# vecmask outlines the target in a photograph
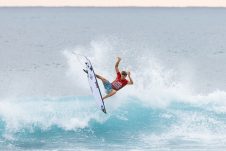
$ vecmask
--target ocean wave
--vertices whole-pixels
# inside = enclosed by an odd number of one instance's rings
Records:
[[[109,100],[110,102],[106,102],[106,106],[109,112],[107,115],[103,114],[98,108],[94,100],[91,96],[85,97],[70,97],[48,98],[30,98],[14,100],[4,100],[0,102],[0,124],[1,134],[10,133],[17,133],[25,130],[32,133],[36,127],[37,128],[43,131],[49,131],[53,127],[57,127],[65,131],[75,131],[79,129],[91,128],[95,127],[98,129],[106,128],[108,124],[109,129],[117,129],[117,131],[133,131],[140,128],[155,132],[159,130],[160,132],[166,130],[168,126],[181,126],[180,123],[189,128],[193,126],[203,128],[203,126],[211,131],[217,131],[221,132],[226,127],[226,122],[224,118],[226,113],[222,108],[225,105],[219,104],[219,96],[222,93],[216,92],[216,96],[214,100],[213,94],[208,96],[202,97],[198,96],[197,98],[205,99],[209,98],[212,102],[197,101],[189,102],[178,100],[172,100],[170,104],[167,107],[161,108],[155,106],[151,106],[144,101],[132,97],[122,100],[120,105],[114,107],[114,100]],[[156,101],[151,99],[150,99],[150,101]],[[119,96],[117,99],[121,99]],[[221,95],[220,99],[222,99]]]

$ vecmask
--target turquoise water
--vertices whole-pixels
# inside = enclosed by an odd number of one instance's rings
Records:
[[[8,103],[1,103],[0,142],[0,150],[91,150],[125,150],[148,150],[153,149],[161,150],[174,149],[178,150],[195,149],[201,149],[210,150],[215,149],[224,150],[225,146],[225,136],[224,132],[226,125],[225,111],[219,112],[218,108],[222,107],[215,104],[200,105],[189,103],[183,103],[178,101],[174,101],[166,108],[159,108],[152,107],[146,104],[141,104],[141,101],[132,98],[123,103],[112,111],[106,115],[96,108],[96,105],[91,97],[61,97],[63,98],[52,99],[48,98],[31,100],[27,99]],[[111,106],[107,105],[108,109]],[[9,114],[14,113],[14,115]]]
[[[22,151],[26,150],[39,151],[62,151],[129,150],[133,151],[142,150],[217,150],[222,151],[226,149],[226,84],[226,47],[225,43],[226,35],[226,9],[222,8],[0,8],[0,103],[0,150],[7,151]],[[71,53],[74,52],[87,55],[93,64],[95,71],[110,81],[114,80],[115,76],[114,66],[116,57],[121,56],[120,70],[130,70],[135,85],[125,87],[114,96],[106,100],[105,104],[108,114],[102,114],[91,94],[86,77],[82,70],[81,59]],[[103,87],[100,81],[101,92],[105,95]]]

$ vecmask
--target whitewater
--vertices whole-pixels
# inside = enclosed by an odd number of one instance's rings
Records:
[[[0,151],[21,151],[25,150],[40,151],[65,151],[128,150],[132,151],[149,150],[217,150],[222,151],[226,149],[226,54],[226,9],[222,8],[40,8],[0,8],[0,103]],[[91,93],[86,76],[82,69],[81,59],[72,53],[84,54],[92,61],[95,72],[105,77],[111,81],[116,77],[114,66],[117,55],[122,58],[119,69],[130,71],[135,85],[125,87],[114,96],[106,100],[105,104],[108,114],[104,114],[99,109]],[[102,83],[99,81],[100,89],[104,95],[104,89]]]

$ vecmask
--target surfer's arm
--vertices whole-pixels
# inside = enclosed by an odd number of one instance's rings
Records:
[[[115,64],[115,69],[116,73],[120,72],[118,68],[119,64],[121,60],[121,58],[119,57],[117,57],[117,60]]]
[[[116,90],[112,90],[110,93],[103,97],[103,100],[114,95],[117,91]]]
[[[129,80],[127,84],[132,85],[133,83],[133,81],[130,75],[130,72],[129,71],[127,72]]]

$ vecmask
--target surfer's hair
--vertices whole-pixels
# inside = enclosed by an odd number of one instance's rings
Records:
[[[127,76],[127,72],[125,71],[121,71],[121,74],[125,76]]]

